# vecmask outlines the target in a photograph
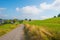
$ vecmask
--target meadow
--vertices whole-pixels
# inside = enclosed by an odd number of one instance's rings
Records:
[[[28,21],[24,21],[25,26],[24,31],[25,29],[25,35],[27,40],[28,40],[28,38],[31,40],[60,40],[60,17],[56,17],[58,18],[51,18],[43,20],[36,20]]]

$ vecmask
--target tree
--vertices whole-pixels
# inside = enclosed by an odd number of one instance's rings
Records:
[[[14,22],[17,22],[19,20],[17,19],[13,19]]]
[[[60,14],[58,14],[58,17],[60,17]]]
[[[23,20],[19,20],[19,23],[23,23]]]
[[[9,19],[5,20],[4,19],[4,24],[10,24],[11,22],[11,20],[7,20]]]
[[[53,17],[56,18],[56,16]]]
[[[2,24],[2,19],[0,19],[0,24]]]
[[[28,20],[31,21],[31,19]]]
[[[27,21],[29,19],[24,19]]]

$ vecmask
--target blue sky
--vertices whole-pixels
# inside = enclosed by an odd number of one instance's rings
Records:
[[[44,19],[52,17],[55,15],[59,14],[60,10],[60,1],[58,0],[0,0],[0,18],[7,19],[15,19],[13,18],[22,19],[26,19],[24,18],[33,19]],[[57,6],[56,7],[56,5],[57,5]]]

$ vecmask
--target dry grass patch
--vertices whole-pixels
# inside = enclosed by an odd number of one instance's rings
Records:
[[[25,36],[26,40],[55,40],[54,34],[50,33],[49,30],[48,30],[45,28],[41,26],[42,27],[33,25],[26,24],[24,28]]]

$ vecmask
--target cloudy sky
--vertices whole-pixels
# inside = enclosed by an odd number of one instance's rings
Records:
[[[22,19],[26,19],[24,18],[33,19],[43,19],[50,18],[54,16],[59,14],[60,12],[60,0],[0,0],[0,18],[7,19],[15,19],[13,18]]]

